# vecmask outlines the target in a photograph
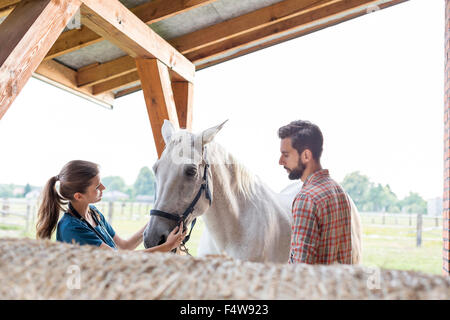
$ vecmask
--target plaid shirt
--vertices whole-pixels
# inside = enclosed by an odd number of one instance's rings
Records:
[[[330,178],[328,170],[319,170],[308,177],[304,183],[300,192],[295,199],[292,206],[293,220],[291,242],[290,263],[327,264],[337,263],[351,264],[352,251],[351,246],[351,207],[345,192],[340,185]]]

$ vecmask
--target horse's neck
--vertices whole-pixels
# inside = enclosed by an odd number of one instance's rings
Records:
[[[245,197],[242,193],[242,189],[239,185],[245,177],[241,176],[243,171],[239,170],[232,166],[241,166],[238,162],[229,155],[215,148],[218,151],[213,154],[209,153],[210,157],[213,192],[213,198],[211,207],[205,214],[203,218],[207,227],[211,232],[217,243],[236,243],[232,241],[231,237],[235,239],[242,236],[241,232],[245,232],[245,224],[247,219],[252,219],[252,215],[257,211],[249,210],[250,206],[254,208],[257,196],[255,190],[247,190]],[[264,187],[256,184],[254,189],[259,189]]]

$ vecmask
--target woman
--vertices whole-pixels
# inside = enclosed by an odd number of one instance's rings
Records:
[[[96,207],[91,204],[101,201],[102,193],[105,188],[100,181],[99,168],[97,164],[88,161],[74,160],[65,165],[58,176],[50,178],[43,191],[43,200],[38,212],[37,231],[37,238],[50,239],[57,226],[57,233],[56,239],[63,242],[94,245],[107,249],[116,249],[134,250],[143,240],[142,236],[145,226],[126,241],[117,235],[113,229]],[[182,224],[170,233],[165,243],[142,251],[148,252],[168,252],[178,247],[186,235]],[[64,211],[63,206],[68,203],[68,208],[58,223],[60,212]],[[60,183],[59,194],[55,186],[58,180]]]

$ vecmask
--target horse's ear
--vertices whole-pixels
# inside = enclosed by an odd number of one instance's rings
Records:
[[[220,124],[220,125],[207,129],[206,130],[202,132],[202,145],[204,145],[212,141],[217,133],[221,130],[224,125],[228,120],[227,118],[227,120]]]
[[[175,129],[171,122],[170,121],[165,119],[161,130],[164,141],[166,145],[170,142],[172,136],[175,131]]]

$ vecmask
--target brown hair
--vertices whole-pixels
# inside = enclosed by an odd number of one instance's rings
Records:
[[[323,148],[323,136],[320,128],[316,125],[308,121],[304,120],[298,120],[294,121],[278,129],[278,134],[279,138],[283,139],[287,138],[291,138],[291,143],[292,147],[296,149],[299,155],[306,149],[310,150],[315,160],[319,161],[322,154]]]
[[[57,176],[50,178],[46,184],[42,193],[42,202],[39,208],[38,215],[38,219],[36,227],[38,239],[50,238],[56,228],[59,217],[60,211],[66,210],[62,207],[66,205],[69,201],[74,199],[74,193],[85,193],[90,184],[92,179],[96,177],[99,173],[99,166],[92,162],[80,160],[74,160],[65,165]],[[56,190],[56,181],[60,181],[59,192]]]

